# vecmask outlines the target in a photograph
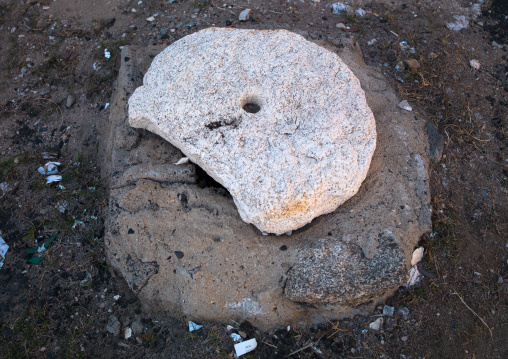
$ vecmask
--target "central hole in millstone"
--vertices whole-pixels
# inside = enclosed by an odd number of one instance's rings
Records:
[[[255,113],[259,112],[261,108],[257,103],[253,102],[248,102],[243,105],[243,110],[249,113]]]

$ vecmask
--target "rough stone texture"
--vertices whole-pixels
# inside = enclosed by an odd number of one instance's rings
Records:
[[[380,73],[364,66],[359,50],[347,43],[339,55],[359,79],[377,123],[377,145],[367,177],[357,194],[332,213],[319,217],[290,236],[264,236],[253,226],[242,221],[231,197],[222,189],[201,186],[194,164],[184,165],[185,171],[174,165],[183,155],[180,151],[163,139],[145,130],[133,130],[135,140],[127,148],[118,133],[128,133],[127,100],[141,81],[155,54],[161,50],[154,47],[139,49],[125,47],[122,51],[122,64],[111,108],[110,120],[102,129],[101,150],[104,154],[103,175],[110,185],[110,203],[105,235],[107,257],[111,265],[124,275],[132,289],[137,292],[146,310],[182,316],[189,320],[248,321],[266,329],[289,325],[293,327],[332,320],[357,313],[363,313],[407,281],[412,253],[421,235],[431,228],[427,170],[431,150],[434,160],[440,150],[429,146],[426,133],[437,133],[428,129],[433,123],[397,107],[399,100]]]
[[[155,58],[143,81],[143,86],[135,90],[129,101],[129,121],[132,126],[149,130],[168,140],[227,189],[232,196],[243,220],[254,225],[264,232],[280,234],[302,227],[316,217],[333,211],[357,192],[367,173],[376,144],[375,121],[358,80],[337,55],[286,30],[267,31],[209,28],[190,35],[174,43]],[[259,113],[249,113],[242,108],[248,103],[260,105]]]

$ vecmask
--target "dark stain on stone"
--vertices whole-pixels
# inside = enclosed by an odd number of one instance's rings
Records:
[[[128,231],[128,234],[134,234],[135,232],[131,227]]]
[[[204,126],[206,127],[210,130],[213,130],[221,127],[225,125],[220,121],[214,121]]]
[[[126,260],[126,265],[128,274],[126,277],[127,282],[132,289],[137,292],[140,292],[147,283],[151,276],[158,273],[159,269],[159,265],[156,261],[150,262],[144,262],[138,258],[134,259],[129,255]]]
[[[182,203],[183,205],[187,205],[188,203],[188,199],[186,195],[182,193],[180,193],[178,194],[178,198]]]

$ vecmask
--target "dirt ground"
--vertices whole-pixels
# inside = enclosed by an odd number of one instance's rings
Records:
[[[243,357],[247,358],[508,358],[508,245],[506,233],[508,226],[508,132],[508,3],[503,0],[487,0],[476,8],[468,1],[343,1],[367,12],[364,16],[332,13],[330,5],[336,1],[302,0],[239,1],[65,0],[18,1],[0,0],[0,235],[9,246],[0,275],[0,356],[4,358],[124,358],[183,358],[234,357],[233,341],[226,325],[247,338],[257,338],[258,348]],[[426,252],[420,267],[425,279],[418,287],[401,289],[386,303],[396,309],[392,317],[382,315],[382,306],[369,316],[359,316],[311,328],[281,328],[274,332],[264,332],[246,323],[201,323],[205,327],[189,334],[187,318],[145,313],[123,279],[108,267],[103,248],[104,220],[107,208],[107,195],[99,175],[98,126],[108,119],[108,106],[120,61],[120,47],[131,44],[147,46],[167,45],[191,33],[210,26],[265,29],[286,29],[302,33],[309,39],[335,43],[344,35],[360,43],[366,63],[382,72],[418,115],[433,120],[444,140],[443,159],[431,169],[433,231],[421,239]],[[51,159],[60,163],[61,182],[48,184],[37,169]],[[457,32],[447,27],[459,14],[471,17],[467,27]],[[237,17],[245,7],[252,9],[252,20],[240,23]],[[382,316],[385,323],[376,331],[368,325]],[[45,252],[28,251],[47,243]],[[481,67],[475,69],[469,61],[476,59]],[[131,337],[125,340],[125,329],[134,331]]]

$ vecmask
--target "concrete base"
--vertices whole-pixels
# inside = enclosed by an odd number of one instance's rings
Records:
[[[359,79],[375,117],[378,135],[377,148],[367,177],[357,194],[334,212],[320,217],[289,236],[265,236],[253,226],[242,221],[232,199],[224,189],[199,186],[195,164],[172,165],[182,157],[180,150],[150,132],[129,128],[127,117],[127,100],[135,88],[140,85],[154,55],[162,49],[152,47],[140,49],[125,47],[122,51],[122,63],[112,104],[110,120],[103,128],[102,149],[104,154],[103,173],[110,186],[109,214],[106,230],[107,257],[112,266],[121,272],[148,310],[182,315],[193,320],[241,321],[246,320],[259,327],[269,329],[287,325],[306,326],[316,322],[336,319],[357,313],[364,313],[407,281],[411,254],[421,235],[431,229],[431,213],[428,174],[430,153],[435,160],[440,148],[430,148],[426,133],[431,123],[397,107],[399,100],[382,75],[364,65],[360,49],[350,45],[341,50],[339,55]]]

